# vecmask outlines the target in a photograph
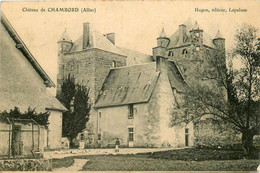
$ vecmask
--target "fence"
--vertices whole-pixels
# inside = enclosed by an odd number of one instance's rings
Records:
[[[1,118],[0,121],[0,139],[1,137],[0,146],[0,156],[3,158],[8,158],[8,159],[12,158],[28,156],[32,156],[34,157],[39,156],[43,152],[44,144],[44,128],[31,119],[16,119],[14,118],[10,120],[9,118]]]

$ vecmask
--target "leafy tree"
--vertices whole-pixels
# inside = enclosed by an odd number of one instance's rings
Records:
[[[247,156],[251,156],[253,152],[253,136],[259,134],[259,109],[260,105],[259,96],[259,60],[260,56],[259,51],[260,50],[259,39],[257,39],[257,31],[253,26],[243,25],[237,32],[235,36],[236,43],[230,54],[230,61],[228,67],[226,67],[224,50],[220,50],[216,51],[213,58],[209,58],[200,65],[200,73],[193,73],[193,79],[189,79],[189,86],[184,93],[178,95],[177,97],[178,109],[172,110],[172,125],[182,123],[186,123],[200,119],[203,115],[210,115],[220,122],[228,122],[234,130],[236,130],[242,133],[242,142],[244,150]],[[233,62],[238,59],[243,65],[239,68],[234,68]]]
[[[41,113],[37,113],[35,110],[35,108],[33,109],[29,107],[27,111],[23,113],[21,113],[18,107],[14,107],[14,109],[11,109],[10,112],[5,111],[1,112],[0,113],[1,116],[4,117],[9,118],[11,120],[12,118],[21,119],[32,119],[37,123],[46,127],[47,128],[49,124],[48,120],[50,113],[48,112]]]
[[[61,91],[57,96],[57,97],[65,106],[69,111],[63,113],[62,131],[62,135],[70,140],[71,144],[73,144],[72,141],[76,138],[79,133],[86,129],[86,124],[89,120],[90,111],[91,107],[89,95],[89,89],[88,89],[84,86],[77,84],[75,84],[75,81],[73,77],[68,76],[68,78],[63,80],[61,87]]]

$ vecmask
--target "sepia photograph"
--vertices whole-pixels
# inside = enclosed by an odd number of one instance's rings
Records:
[[[201,172],[227,172],[260,172],[260,24],[260,0],[242,1],[225,0],[213,1],[90,1],[4,1],[0,5],[0,17],[1,21],[0,36],[0,172],[19,171],[117,171],[138,172],[142,171]]]

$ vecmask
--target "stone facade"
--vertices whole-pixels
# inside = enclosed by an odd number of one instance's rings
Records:
[[[195,141],[193,123],[185,124],[171,128],[171,111],[176,105],[176,93],[182,93],[194,73],[202,73],[206,72],[207,60],[212,57],[216,50],[224,50],[225,46],[225,39],[218,33],[215,39],[211,39],[197,24],[193,25],[189,23],[180,25],[178,30],[171,37],[167,37],[163,29],[161,35],[157,39],[157,47],[153,48],[153,56],[145,55],[115,46],[115,34],[111,34],[111,38],[99,33],[90,27],[88,23],[83,24],[83,36],[74,42],[69,37],[66,31],[58,42],[59,46],[58,90],[59,93],[62,79],[70,75],[74,76],[76,82],[85,85],[90,88],[91,97],[93,108],[91,111],[90,122],[92,126],[95,144],[102,147],[106,147],[114,145],[118,137],[122,146],[129,147],[165,147],[170,146],[174,147],[193,146]],[[142,79],[142,76],[151,77],[149,80]],[[151,69],[151,63],[155,63],[155,69]],[[202,63],[205,69],[201,68]],[[128,118],[130,113],[132,117]],[[221,63],[225,63],[224,59]],[[86,137],[84,139],[90,139]]]

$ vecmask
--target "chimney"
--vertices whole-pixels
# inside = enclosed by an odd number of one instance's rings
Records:
[[[105,35],[106,38],[115,45],[115,33],[109,33]]]
[[[83,49],[86,49],[87,48],[89,44],[90,30],[90,23],[86,22],[87,23],[83,23]]]
[[[184,41],[186,34],[186,25],[182,24],[180,25],[179,26],[179,43],[181,46],[184,42]]]

